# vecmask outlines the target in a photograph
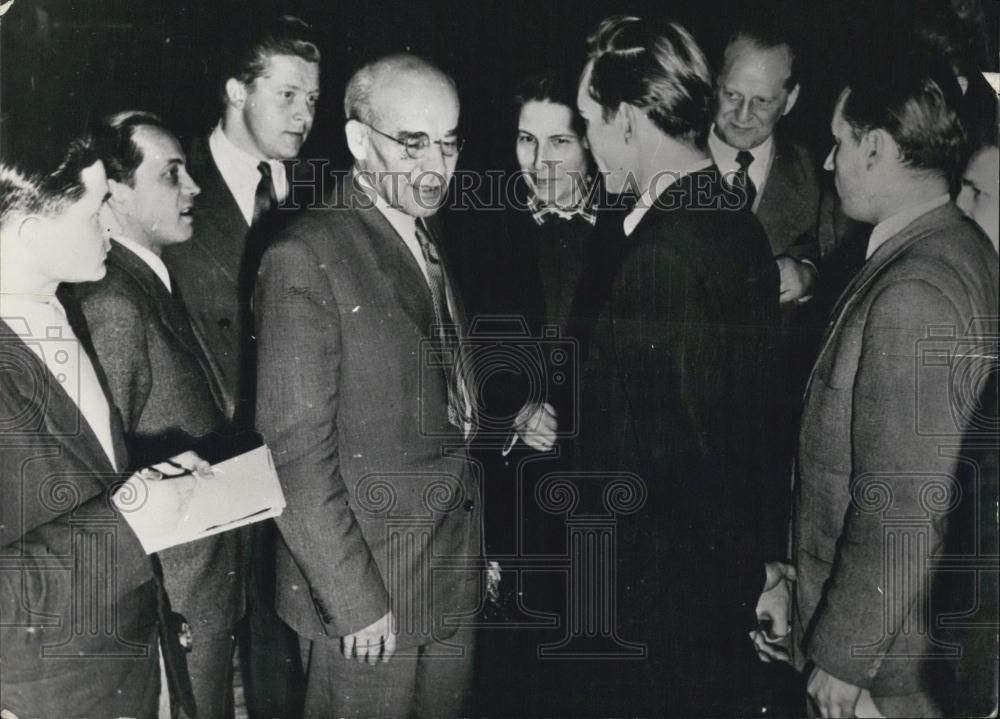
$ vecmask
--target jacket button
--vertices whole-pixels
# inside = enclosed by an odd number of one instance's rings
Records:
[[[229,318],[224,317],[219,319],[217,323],[220,328],[224,329],[228,329],[232,323]]]
[[[475,504],[472,500],[468,500],[464,503],[463,507],[465,511],[469,512],[473,510],[475,506]]]

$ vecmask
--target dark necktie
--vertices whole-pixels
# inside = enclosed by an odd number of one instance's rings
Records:
[[[425,261],[435,318],[434,333],[444,359],[444,369],[448,393],[448,417],[450,423],[464,432],[467,418],[461,389],[459,385],[461,348],[457,329],[454,325],[448,307],[446,282],[437,247],[425,228],[418,222],[415,226],[415,233]]]
[[[261,161],[258,165],[258,169],[261,175],[261,179],[258,183],[255,193],[254,204],[254,208],[251,226],[255,226],[261,218],[267,215],[278,203],[273,181],[271,167],[267,161]]]
[[[754,156],[748,151],[742,150],[737,153],[736,159],[738,167],[734,181],[734,187],[741,188],[745,191],[747,208],[752,209],[756,197],[757,191],[755,184],[749,175],[748,170],[749,166],[754,162]]]

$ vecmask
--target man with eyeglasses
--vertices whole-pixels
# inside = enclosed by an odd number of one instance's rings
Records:
[[[355,160],[353,172],[336,188],[334,206],[305,212],[281,231],[262,259],[255,302],[258,344],[257,423],[273,453],[289,506],[278,523],[277,606],[280,616],[298,633],[306,681],[305,716],[461,716],[471,676],[473,631],[455,626],[454,616],[476,608],[478,572],[468,570],[480,547],[480,500],[466,452],[474,421],[472,379],[462,361],[463,310],[439,247],[440,234],[433,217],[443,203],[462,143],[458,135],[459,102],[453,81],[438,68],[413,55],[394,55],[360,68],[348,83],[345,101],[347,142]]]

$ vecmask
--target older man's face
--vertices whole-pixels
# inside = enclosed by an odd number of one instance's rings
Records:
[[[446,154],[442,146],[453,146],[457,138],[460,106],[454,87],[442,78],[430,74],[410,72],[398,75],[376,90],[372,105],[375,116],[373,124],[378,130],[367,128],[368,150],[363,161],[359,163],[360,169],[371,174],[377,190],[389,204],[414,217],[425,217],[435,214],[445,201],[448,187],[458,159],[457,153]],[[424,134],[430,143],[418,158],[411,157],[402,143]],[[384,136],[380,132],[395,138],[398,142]]]
[[[761,144],[771,136],[778,121],[793,108],[798,92],[797,86],[790,91],[784,87],[791,74],[791,55],[785,46],[763,49],[744,39],[737,39],[727,49],[724,66],[718,78],[716,93],[717,108],[715,117],[716,133],[730,146],[746,151]]]

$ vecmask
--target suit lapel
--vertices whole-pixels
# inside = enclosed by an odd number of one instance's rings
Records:
[[[832,339],[838,332],[850,310],[864,295],[864,290],[889,266],[915,243],[926,236],[928,230],[946,221],[946,215],[956,209],[949,203],[921,216],[883,244],[863,266],[841,295],[830,315],[830,319],[821,348],[809,379],[804,396],[808,395],[815,369],[820,359],[828,348]]]
[[[108,262],[112,264],[130,276],[138,286],[153,302],[158,311],[163,324],[181,345],[191,353],[196,353],[197,341],[193,334],[187,317],[178,299],[173,296],[153,270],[137,255],[116,241],[112,240],[112,248],[108,256]]]
[[[189,160],[190,173],[202,190],[195,202],[194,220],[197,231],[191,241],[197,243],[235,285],[238,281],[249,226],[212,157],[206,140],[200,139],[191,144]],[[206,242],[204,238],[212,238],[212,243]]]
[[[6,377],[23,402],[21,406],[41,413],[43,423],[49,435],[60,440],[60,446],[66,451],[75,455],[87,466],[92,468],[103,484],[107,484],[115,471],[100,442],[80,409],[45,364],[4,321],[0,318],[0,334],[23,353],[24,360],[30,368],[27,372],[5,372]],[[108,395],[103,375],[90,350],[89,341],[78,335],[82,350],[86,352],[97,372],[112,414],[112,435],[117,466],[124,468],[127,462],[121,430],[120,420],[116,423],[117,415]],[[72,323],[75,333],[77,323]]]
[[[784,218],[796,218],[809,211],[807,199],[802,196],[800,189],[806,186],[806,176],[799,164],[799,158],[792,146],[776,136],[774,148],[775,155],[762,192],[756,214],[765,226],[788,222]]]
[[[150,297],[157,309],[162,324],[181,347],[194,357],[208,381],[217,405],[221,408],[225,406],[212,369],[191,324],[180,297],[170,292],[152,269],[139,257],[116,241],[112,240],[112,249],[108,257],[108,262],[129,275],[144,293]],[[172,281],[175,293],[179,291],[175,282]]]
[[[349,207],[368,207],[359,212],[361,222],[366,226],[378,268],[387,278],[388,283],[392,288],[398,306],[426,333],[433,323],[433,308],[428,285],[418,264],[407,246],[388,221],[367,196],[348,179],[351,188],[348,192],[347,202]]]

